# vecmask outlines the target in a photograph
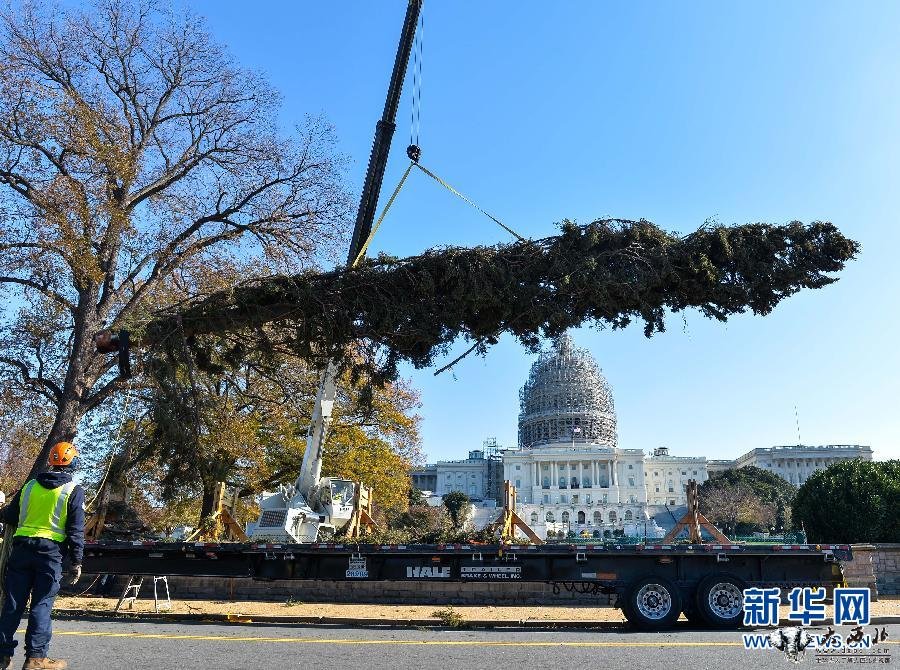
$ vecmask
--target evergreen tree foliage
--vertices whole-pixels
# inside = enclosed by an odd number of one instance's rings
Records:
[[[696,307],[704,316],[721,320],[748,311],[765,316],[784,298],[804,288],[820,288],[837,280],[833,275],[858,253],[858,245],[828,223],[773,225],[709,226],[683,237],[667,233],[649,221],[603,220],[584,225],[564,221],[559,236],[489,247],[432,249],[418,256],[402,259],[380,256],[354,268],[271,277],[218,292],[164,314],[144,325],[136,336],[171,365],[190,359],[210,372],[239,364],[250,352],[287,350],[321,366],[328,358],[342,358],[355,342],[367,342],[381,379],[394,378],[398,363],[405,361],[418,368],[429,366],[459,338],[474,342],[470,350],[483,354],[506,331],[533,351],[543,337],[558,336],[567,329],[587,323],[620,329],[635,320],[643,321],[646,336],[665,330],[665,314]]]
[[[794,523],[805,527],[809,541],[819,543],[900,542],[900,460],[873,462],[849,460],[834,464],[811,475],[798,491],[793,506]]]

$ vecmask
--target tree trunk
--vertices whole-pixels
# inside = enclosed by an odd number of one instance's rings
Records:
[[[64,398],[58,406],[57,413],[54,423],[30,472],[28,479],[32,479],[49,467],[48,458],[53,445],[60,441],[74,441],[77,431],[77,427],[81,417],[81,404],[79,400]]]
[[[211,483],[204,481],[203,486],[202,498],[200,516],[200,525],[202,526],[212,514],[215,510],[213,508],[215,497],[215,489],[218,483],[214,482]]]
[[[59,441],[74,441],[77,431],[77,426],[85,411],[84,402],[97,378],[89,376],[89,370],[94,354],[93,334],[97,331],[95,308],[97,297],[97,288],[93,287],[82,294],[73,323],[72,348],[62,388],[62,396],[57,404],[57,413],[54,423],[41,451],[32,467],[30,478],[46,470],[48,466],[47,461],[52,446]]]

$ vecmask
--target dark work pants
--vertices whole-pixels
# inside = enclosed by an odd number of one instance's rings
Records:
[[[59,589],[62,570],[62,554],[60,544],[41,538],[15,538],[8,561],[4,587],[6,596],[0,618],[0,657],[7,656],[12,657],[16,646],[14,635],[19,625],[30,595],[31,606],[25,638],[25,657],[46,657],[48,653],[51,636],[51,608]]]

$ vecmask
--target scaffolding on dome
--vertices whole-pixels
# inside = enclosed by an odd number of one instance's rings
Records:
[[[564,334],[554,341],[552,349],[542,352],[531,368],[528,379],[520,391],[519,438],[520,449],[551,443],[597,443],[613,447],[617,446],[616,418],[612,391],[593,357],[587,350],[574,347],[570,335]]]

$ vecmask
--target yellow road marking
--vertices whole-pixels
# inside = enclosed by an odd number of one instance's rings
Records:
[[[126,632],[122,633],[95,631],[56,631],[55,636],[147,639],[154,640],[174,640],[240,642],[309,644],[353,645],[440,646],[529,647],[591,647],[598,648],[689,647],[743,647],[743,642],[709,641],[678,642],[674,641],[641,642],[635,641],[612,642],[590,641],[502,641],[458,640],[376,640],[333,638],[300,638],[278,637],[157,634]],[[886,641],[879,644],[900,644],[900,641]]]

